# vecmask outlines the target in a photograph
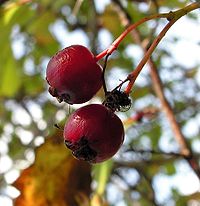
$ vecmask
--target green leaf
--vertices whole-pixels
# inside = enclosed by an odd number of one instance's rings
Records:
[[[6,26],[12,26],[18,24],[22,26],[23,26],[27,25],[34,16],[35,15],[35,11],[34,10],[30,5],[26,4],[21,5],[17,3],[10,3],[3,11],[4,15],[2,16],[3,21]],[[24,17],[24,13],[26,17],[25,19]]]
[[[96,193],[99,195],[103,195],[105,191],[108,180],[110,176],[113,164],[113,161],[111,160],[109,160],[104,162],[100,164],[98,164],[93,166],[94,177],[97,182],[98,185],[96,189]]]
[[[8,146],[9,148],[9,156],[13,159],[19,159],[24,158],[24,153],[27,148],[27,146],[22,144],[22,143],[19,138],[16,134],[13,134],[12,139]]]
[[[161,0],[157,1],[158,5],[161,6],[169,7],[175,9],[173,8],[179,7],[180,8],[185,6],[188,1],[186,0],[181,1],[169,0]]]
[[[38,96],[36,95],[44,91],[44,85],[46,82],[41,78],[40,74],[37,74],[33,76],[24,76],[23,81],[23,88],[26,94],[30,96]]]
[[[54,39],[50,33],[49,30],[49,24],[53,22],[54,20],[54,16],[51,12],[47,12],[39,16],[39,18],[36,18],[34,22],[28,27],[28,31],[33,35],[37,43],[37,44],[42,45],[48,44],[55,40]]]
[[[119,17],[119,16],[115,10],[114,11],[113,5],[108,5],[105,10],[103,14],[100,18],[102,22],[103,27],[109,30],[114,37],[115,38],[117,37],[122,33],[123,29],[121,25],[121,23]]]
[[[169,164],[165,164],[165,167],[167,175],[174,175],[176,173],[176,169],[173,163],[167,163]]]
[[[3,22],[4,20],[5,25],[9,24],[9,23],[18,9],[20,7],[18,7],[14,5],[4,11],[5,12],[3,18]]]
[[[141,98],[149,94],[151,94],[151,87],[147,86],[141,87],[134,86],[134,89],[132,93],[131,92],[131,96],[134,100],[137,99]]]
[[[186,196],[181,196],[179,192],[178,193],[178,189],[177,191],[174,187],[172,190],[174,200],[176,201],[176,206],[186,206],[187,204],[187,200]]]
[[[21,71],[18,67],[17,69],[17,63],[15,59],[12,56],[11,52],[10,52],[6,54],[8,55],[8,57],[4,63],[1,62],[1,59],[0,61],[2,68],[0,78],[0,96],[11,97],[15,96],[19,89],[21,84]]]
[[[51,12],[47,12],[43,14],[42,14],[36,18],[35,17],[35,21],[32,24],[27,27],[27,30],[30,36],[34,39],[34,44],[31,53],[29,54],[31,58],[34,57],[33,59],[35,64],[38,65],[40,64],[44,56],[52,56],[59,48],[58,42],[57,41],[53,35],[51,33],[49,29],[51,24],[53,24],[55,20],[55,14],[54,14]]]

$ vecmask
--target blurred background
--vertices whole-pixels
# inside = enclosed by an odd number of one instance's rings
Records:
[[[62,131],[53,125],[57,124],[62,128],[71,112],[82,105],[74,105],[70,106],[64,103],[58,103],[48,92],[48,86],[45,79],[45,72],[48,61],[57,51],[73,44],[81,44],[88,47],[95,55],[107,48],[124,30],[126,26],[137,21],[146,16],[160,12],[168,12],[185,6],[193,1],[183,0],[77,0],[34,0],[0,0],[0,7],[0,162],[0,206],[90,206],[150,206],[156,205],[171,206],[175,205],[200,206],[200,184],[198,178],[186,160],[179,154],[180,146],[176,139],[168,119],[163,111],[161,103],[154,89],[155,83],[151,78],[149,65],[146,65],[137,80],[131,93],[132,103],[131,109],[126,112],[117,113],[124,123],[126,134],[125,141],[120,150],[112,159],[100,164],[92,165],[74,159],[63,143]],[[197,160],[197,164],[200,164],[199,156],[200,152],[200,49],[200,10],[198,9],[179,20],[170,30],[152,55],[152,59],[160,76],[165,96],[171,106],[182,133]],[[138,28],[137,32],[128,35],[109,59],[105,76],[107,85],[110,90],[120,84],[137,65],[143,56],[143,49],[156,37],[168,20],[164,19],[148,21]],[[101,103],[104,98],[102,89],[88,104],[92,102]]]

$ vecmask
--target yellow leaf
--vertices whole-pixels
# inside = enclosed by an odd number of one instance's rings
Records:
[[[62,138],[62,134],[58,133],[52,137],[48,138],[46,142],[36,150],[36,156],[35,163],[31,166],[23,171],[19,177],[14,184],[15,187],[20,190],[21,194],[15,201],[13,205],[18,206],[73,206],[78,206],[76,199],[76,196],[81,193],[89,197],[90,191],[91,178],[90,175],[90,166],[88,163],[79,161],[73,158],[73,157],[69,151],[65,146]]]

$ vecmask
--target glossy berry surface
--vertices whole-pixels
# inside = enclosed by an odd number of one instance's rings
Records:
[[[57,97],[58,101],[60,102],[64,101],[70,104],[76,104],[83,103],[91,99],[96,93],[102,85],[102,71],[101,67],[97,63],[94,56],[86,47],[79,45],[73,45],[60,51],[53,56],[50,60],[47,66],[46,75],[47,82],[50,86],[49,91],[52,96]]]
[[[65,143],[68,148],[72,150],[72,154],[78,159],[87,161],[91,163],[98,163],[106,160],[112,157],[118,150],[123,142],[124,138],[124,130],[123,125],[119,117],[110,110],[103,105],[97,104],[92,104],[83,107],[75,111],[69,118],[64,128],[64,135]]]

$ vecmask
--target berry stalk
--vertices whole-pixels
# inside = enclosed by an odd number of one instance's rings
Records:
[[[169,22],[163,29],[157,37],[156,37],[151,45],[145,54],[143,58],[138,65],[134,71],[133,69],[133,72],[129,74],[128,79],[129,79],[129,83],[126,88],[125,91],[126,95],[130,93],[136,79],[146,63],[149,59],[151,55],[156,48],[167,32],[176,21],[191,11],[192,11],[200,7],[200,5],[196,3],[192,3],[194,4],[191,4],[186,7],[176,11],[177,12],[173,12],[167,13],[170,15],[166,18],[170,21]]]
[[[133,69],[133,72],[129,74],[128,78],[129,80],[129,82],[125,90],[125,93],[128,94],[130,93],[134,83],[144,66],[159,43],[163,38],[167,32],[176,21],[177,20],[172,20],[174,21],[170,21],[163,29],[157,37],[156,37],[151,45],[145,54],[143,58],[138,65],[134,71]]]
[[[150,20],[160,18],[167,18],[169,17],[169,13],[163,13],[161,14],[155,14],[148,17],[145,17],[140,20],[137,22],[131,25],[116,39],[110,46],[95,57],[96,59],[96,61],[98,61],[108,54],[112,54],[113,51],[117,49],[118,46],[121,42],[127,35],[129,33],[140,25]]]
[[[110,46],[95,57],[96,61],[98,61],[108,54],[112,54],[113,51],[117,49],[118,46],[121,42],[127,35],[128,34],[140,25],[148,21],[155,19],[161,18],[165,18],[170,21],[173,20],[177,20],[188,13],[198,8],[200,8],[200,4],[198,3],[193,3],[185,7],[174,12],[171,11],[167,13],[156,14],[148,16],[143,18],[137,22],[131,25],[115,40]]]
[[[107,55],[111,55],[113,51],[117,49],[122,40],[132,31],[140,25],[150,20],[160,18],[166,18],[169,22],[163,29],[160,33],[154,40],[152,44],[149,48],[140,62],[134,71],[130,74],[129,75],[125,81],[129,80],[129,83],[126,88],[124,92],[128,95],[130,93],[136,79],[153,52],[157,46],[163,38],[167,32],[176,21],[187,14],[188,13],[198,8],[200,8],[200,4],[198,3],[193,3],[185,7],[174,12],[171,11],[167,13],[155,14],[148,17],[143,18],[137,22],[131,25],[113,42],[110,46],[95,57],[96,61],[98,61]],[[105,87],[104,90],[105,92]]]

